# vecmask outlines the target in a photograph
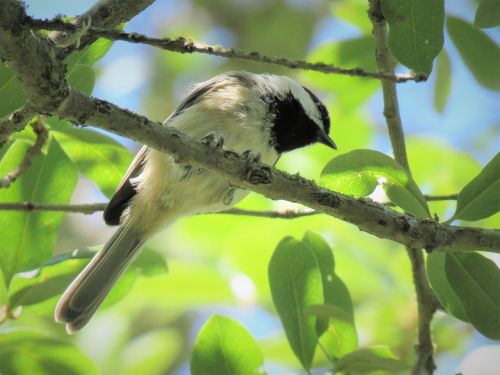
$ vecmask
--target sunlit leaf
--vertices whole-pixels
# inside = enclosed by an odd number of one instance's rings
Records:
[[[450,253],[446,255],[445,269],[447,277],[451,286],[463,304],[466,315],[475,328],[484,335],[492,339],[500,339],[500,270],[493,261],[477,253]]]
[[[50,126],[55,129],[52,133],[70,159],[74,162],[82,174],[95,183],[106,196],[110,197],[114,192],[132,159],[132,154],[124,147],[109,137],[105,135],[92,130],[84,129],[77,129],[67,122],[53,118],[49,119]]]
[[[24,89],[21,83],[14,73],[13,70],[0,61],[0,119],[8,115],[23,106],[27,97]]]
[[[34,374],[39,375],[52,375],[56,374],[75,375],[88,375],[97,374],[97,370],[93,362],[73,345],[35,331],[19,330],[11,330],[7,331],[0,331],[0,372],[4,375]]]
[[[433,252],[427,257],[426,268],[429,281],[440,303],[448,313],[465,322],[469,322],[464,310],[463,304],[451,286],[446,274],[445,268],[446,254],[441,252]]]
[[[494,214],[500,210],[500,153],[497,153],[494,158],[490,161],[472,181],[463,188],[458,197],[456,212],[451,220],[477,220],[485,218]]]
[[[375,347],[358,350],[347,355],[337,361],[334,367],[334,372],[352,373],[361,374],[369,373],[377,371],[386,371],[390,373],[395,373],[407,370],[411,368],[408,364],[398,359],[394,355],[389,348],[382,346]]]
[[[72,74],[72,69],[78,65],[92,65],[102,58],[108,51],[112,47],[113,41],[103,38],[99,38],[92,44],[81,51],[77,51],[73,52],[70,56],[65,59],[65,63],[67,64],[68,68],[68,75]]]
[[[221,375],[251,375],[266,374],[262,367],[264,359],[260,350],[255,340],[247,330],[239,323],[229,318],[214,314],[210,318],[203,326],[198,334],[194,346],[190,364],[191,374],[196,375],[216,374]]]
[[[320,342],[323,350],[327,352],[331,358],[340,358],[358,348],[358,338],[353,319],[344,309],[337,306],[327,304],[310,306],[305,309],[305,314],[317,316],[318,321],[318,325],[326,325],[326,330],[321,329],[321,333]]]
[[[91,94],[94,87],[95,81],[95,73],[93,68],[89,65],[76,65],[72,70],[70,74],[68,74],[67,79],[70,86],[74,89],[84,94],[89,95]]]
[[[313,252],[307,245],[290,237],[286,237],[278,244],[269,264],[268,273],[273,302],[280,318],[291,347],[305,369],[310,369],[317,343],[316,320],[313,316],[306,316],[304,310],[309,306],[323,303],[323,292],[320,268]]]
[[[0,211],[0,238],[2,238],[2,245],[0,249],[0,265],[8,281],[15,273],[36,268],[42,265],[52,254],[57,236],[57,230],[64,214],[60,212],[41,211],[35,212],[11,211]],[[0,189],[0,201],[7,202],[31,202],[64,204],[69,202],[77,181],[77,172],[75,167],[54,140],[50,140],[47,152],[33,158],[31,167],[7,189]],[[17,140],[9,149],[0,163],[0,177],[17,167],[23,158],[30,144],[22,140]]]
[[[434,106],[438,112],[442,113],[445,109],[451,89],[451,62],[447,53],[444,49],[443,49],[438,56],[436,63],[436,78],[434,84]]]
[[[469,23],[460,18],[448,15],[447,18],[447,30],[461,57],[478,83],[489,90],[500,91],[500,74],[498,74],[498,61],[500,61],[500,48],[497,43],[482,31],[475,28]]]
[[[500,1],[496,0],[482,0],[479,5],[476,12],[474,22],[474,27],[485,28],[489,28],[494,27],[500,25]]]
[[[389,199],[402,208],[419,217],[430,217],[429,210],[425,199],[415,183],[404,168],[393,159],[379,152],[371,150],[355,150],[332,159],[321,172],[320,184],[331,190],[357,197],[364,197],[372,193],[376,186],[380,184],[384,189]]]
[[[444,41],[443,33],[444,19],[444,0],[387,0],[380,3],[383,14],[389,25],[389,46],[396,59],[404,65],[412,69],[418,74],[422,74],[427,76],[431,73],[433,60],[442,49]]]
[[[371,33],[373,26],[369,19],[367,15],[368,4],[364,2],[349,2],[335,1],[337,2],[332,2],[330,7],[332,15],[350,23],[356,26],[366,34]]]

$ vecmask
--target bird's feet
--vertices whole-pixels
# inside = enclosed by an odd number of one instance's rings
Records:
[[[209,148],[214,149],[218,149],[218,150],[222,149],[224,142],[224,138],[223,134],[219,134],[218,137],[214,132],[210,132],[202,138],[202,143],[208,146]]]
[[[256,163],[260,163],[261,159],[261,153],[259,152],[254,152],[251,150],[245,150],[241,155],[247,163],[252,164]]]

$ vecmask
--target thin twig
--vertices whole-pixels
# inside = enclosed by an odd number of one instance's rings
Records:
[[[17,211],[51,211],[66,212],[77,213],[90,214],[101,211],[105,209],[107,203],[76,204],[49,204],[29,202],[2,202],[0,205],[0,210]]]
[[[412,375],[432,374],[436,367],[433,358],[433,349],[431,331],[431,322],[437,307],[436,299],[427,279],[422,249],[408,245],[407,250],[412,266],[413,279],[416,291],[418,310],[418,343],[416,347],[417,358],[412,370]],[[384,113],[394,154],[396,160],[411,173],[406,151],[405,138],[399,109],[396,85],[392,82],[381,80],[384,102]],[[369,16],[373,24],[373,30],[376,41],[376,60],[379,70],[387,74],[394,74],[396,62],[389,49],[388,42],[386,23],[380,8],[380,0],[369,0]]]
[[[281,57],[264,55],[258,52],[247,52],[235,49],[230,49],[219,46],[213,46],[191,40],[181,37],[173,39],[167,38],[153,38],[137,33],[127,33],[116,30],[103,30],[90,27],[85,31],[86,35],[96,38],[101,37],[111,40],[119,40],[131,43],[138,43],[152,46],[173,52],[182,53],[199,53],[228,58],[234,58],[285,66],[289,68],[316,71],[329,74],[336,74],[354,76],[378,79],[399,83],[410,81],[422,81],[425,77],[417,76],[413,73],[409,73],[402,75],[388,74],[381,72],[372,72],[366,71],[360,68],[342,68],[321,62],[313,63],[302,60],[294,60]],[[81,30],[76,26],[65,22],[58,18],[51,20],[41,20],[28,18],[26,22],[32,29],[50,29],[76,33]]]
[[[18,131],[22,130],[26,125],[26,124],[36,113],[27,102],[24,107],[18,110],[13,113],[7,118],[0,122],[0,148],[8,140],[8,136],[5,134],[11,134]]]
[[[0,179],[0,188],[7,188],[21,176],[25,172],[28,170],[32,163],[32,159],[37,155],[40,154],[42,149],[48,138],[48,133],[40,116],[36,120],[31,123],[33,129],[37,136],[34,144],[29,147],[21,163],[12,171],[7,173],[4,177]]]
[[[0,210],[19,211],[55,211],[75,213],[91,214],[96,212],[103,211],[108,203],[73,204],[49,204],[29,202],[0,202]],[[321,214],[323,213],[312,210],[301,211],[297,210],[271,211],[247,210],[245,209],[233,208],[228,210],[215,213],[218,214],[224,214],[261,217],[269,218],[292,219]],[[429,195],[423,196],[429,201],[455,200],[458,194],[450,194],[448,195]],[[384,205],[389,206],[393,206],[392,202],[385,202]]]

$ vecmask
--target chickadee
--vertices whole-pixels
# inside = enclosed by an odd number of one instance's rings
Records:
[[[104,211],[104,221],[110,225],[120,225],[117,231],[69,286],[60,299],[55,310],[55,320],[65,324],[69,334],[80,329],[88,322],[113,286],[138,254],[140,248],[155,232],[173,223],[181,217],[195,214],[225,210],[237,203],[248,194],[248,190],[236,189],[214,172],[176,163],[172,157],[145,146],[136,156]],[[257,154],[263,163],[274,165],[282,153],[319,142],[335,149],[335,144],[328,136],[330,121],[326,107],[313,93],[288,77],[266,74],[254,74],[246,72],[231,72],[222,74],[195,86],[174,112],[164,122],[164,126],[172,126],[196,139],[202,139],[213,147],[222,147],[255,159]]]

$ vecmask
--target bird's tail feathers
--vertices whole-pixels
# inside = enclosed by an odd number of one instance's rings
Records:
[[[55,312],[55,318],[57,322],[66,323],[66,329],[70,334],[82,328],[90,319],[120,277],[135,258],[142,243],[138,234],[129,226],[121,226],[112,237],[81,272],[66,290],[58,302]]]

